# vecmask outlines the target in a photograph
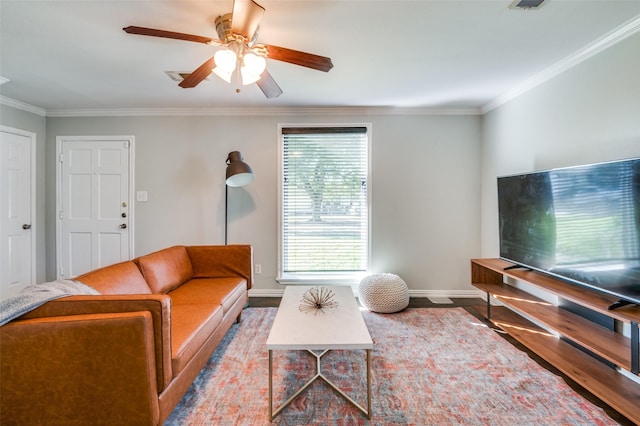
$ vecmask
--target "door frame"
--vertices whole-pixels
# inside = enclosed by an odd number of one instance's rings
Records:
[[[31,195],[30,200],[31,205],[30,212],[31,236],[30,234],[31,253],[30,284],[34,284],[36,280],[37,263],[36,260],[36,239],[38,227],[37,225],[36,204],[37,201],[36,196],[36,139],[37,133],[10,127],[4,125],[0,125],[0,132],[8,133],[26,137],[30,139],[30,191]]]
[[[81,142],[83,141],[88,143],[106,141],[128,141],[129,167],[128,166],[129,181],[129,196],[127,201],[129,208],[129,255],[132,260],[135,256],[134,250],[135,220],[134,194],[135,146],[135,136],[123,136],[56,136],[56,208],[55,212],[56,216],[56,276],[59,280],[63,276],[60,272],[62,268],[62,220],[60,216],[62,201],[62,169],[61,164],[63,143],[68,141],[73,142]]]

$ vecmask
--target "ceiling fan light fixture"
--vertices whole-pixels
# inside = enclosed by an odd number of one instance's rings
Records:
[[[243,64],[241,68],[242,80],[242,84],[246,85],[254,83],[259,80],[261,75],[266,68],[266,60],[261,56],[251,53],[249,53],[243,56]]]
[[[237,61],[237,55],[232,50],[226,49],[220,49],[215,53],[214,57],[214,61],[216,65],[215,69],[220,69],[221,72],[227,73],[231,73],[235,70]]]
[[[241,68],[242,84],[245,85],[249,85],[256,82],[260,79],[260,75],[257,75],[249,73],[245,66]]]
[[[227,83],[231,83],[231,80],[233,71],[227,71],[223,70],[219,67],[217,67],[212,70],[214,74],[215,74],[223,80],[227,82]]]
[[[257,43],[258,31],[265,8],[252,0],[233,0],[233,11],[217,17],[214,22],[219,39],[159,29],[134,26],[128,26],[123,29],[126,33],[147,36],[201,43],[219,48],[213,55],[191,73],[168,73],[175,81],[180,81],[179,86],[185,89],[195,87],[212,74],[231,84],[232,79],[245,85],[256,83],[267,98],[274,98],[282,95],[282,90],[266,69],[266,58],[320,71],[327,72],[333,67],[331,58],[277,46]],[[519,7],[524,3],[528,6],[531,1],[543,2],[547,0],[510,0],[518,2]],[[0,76],[0,84],[7,81]],[[232,76],[235,71],[237,77]],[[235,88],[238,93],[241,89]]]
[[[260,75],[266,68],[266,62],[265,58],[252,53],[249,53],[244,56],[243,61],[244,67],[251,73]]]

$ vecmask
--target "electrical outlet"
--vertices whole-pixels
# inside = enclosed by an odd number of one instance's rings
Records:
[[[260,274],[262,273],[262,269],[261,264],[255,264],[255,272],[256,274]]]

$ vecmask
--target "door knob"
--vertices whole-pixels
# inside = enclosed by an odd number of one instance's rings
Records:
[[[127,225],[125,224],[121,224],[120,227],[122,229],[126,229],[127,227]]]
[[[31,224],[23,224],[22,227],[22,229],[26,230],[31,229]]]

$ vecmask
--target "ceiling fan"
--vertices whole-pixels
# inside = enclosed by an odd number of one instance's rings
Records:
[[[259,24],[266,9],[252,0],[233,0],[233,12],[219,16],[214,20],[219,39],[144,27],[129,26],[122,29],[127,33],[197,42],[221,47],[214,55],[181,81],[178,85],[184,88],[195,87],[213,72],[230,84],[234,71],[243,85],[256,83],[267,98],[274,98],[282,95],[282,90],[266,69],[266,58],[285,62],[321,71],[328,72],[333,66],[330,58],[277,46],[256,43]]]

